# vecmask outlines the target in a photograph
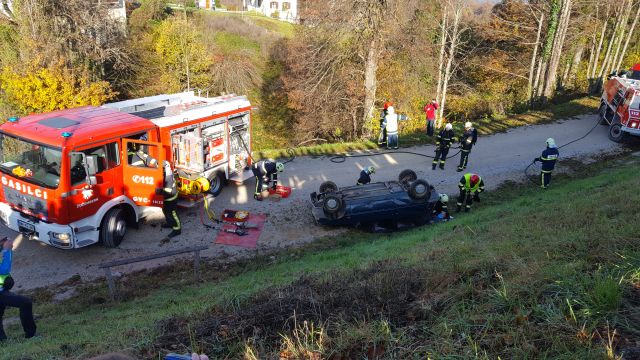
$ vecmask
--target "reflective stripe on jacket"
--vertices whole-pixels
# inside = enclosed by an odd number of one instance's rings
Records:
[[[483,180],[480,176],[478,183],[474,185],[476,186],[471,186],[471,177],[476,174],[468,173],[463,176],[460,181],[458,185],[461,190],[463,190],[471,192],[483,192],[484,190],[484,185]]]

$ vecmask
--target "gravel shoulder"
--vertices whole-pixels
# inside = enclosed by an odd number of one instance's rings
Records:
[[[250,180],[242,186],[228,185],[219,197],[210,200],[212,208],[218,214],[224,209],[240,209],[267,215],[267,222],[256,251],[232,246],[213,244],[217,231],[203,227],[200,217],[201,207],[180,210],[183,227],[182,235],[167,243],[162,241],[168,231],[160,228],[163,218],[160,208],[142,222],[139,229],[130,229],[120,248],[110,249],[96,246],[70,251],[60,250],[27,240],[4,226],[0,227],[0,236],[9,236],[17,240],[12,273],[20,290],[30,289],[58,284],[74,276],[80,276],[82,280],[89,281],[103,275],[98,265],[104,262],[152,254],[192,246],[208,245],[209,249],[202,254],[207,260],[230,261],[269,251],[302,245],[328,235],[338,235],[346,230],[321,227],[314,224],[308,201],[309,194],[317,190],[322,181],[331,180],[342,186],[355,184],[360,170],[364,167],[372,165],[377,169],[372,181],[394,180],[402,169],[411,168],[436,187],[437,191],[455,194],[461,174],[455,171],[459,160],[458,156],[447,161],[445,170],[431,171],[431,159],[408,154],[387,154],[373,157],[348,158],[344,163],[332,163],[328,157],[300,157],[287,164],[282,183],[293,188],[293,192],[288,199],[268,199],[262,202],[255,201],[252,196],[254,181]],[[501,133],[479,138],[478,143],[470,155],[468,170],[482,175],[488,190],[494,189],[506,180],[519,181],[524,180],[524,169],[543,151],[547,137],[554,137],[557,144],[561,145],[582,136],[594,126],[597,120],[595,115],[584,115],[550,124],[520,127]],[[569,168],[562,166],[562,159],[573,158],[585,161],[619,151],[621,146],[607,139],[608,127],[598,126],[587,137],[560,150],[559,172]],[[113,270],[124,273],[158,266],[177,259],[172,258],[118,267]],[[408,150],[432,156],[434,146],[419,146]]]

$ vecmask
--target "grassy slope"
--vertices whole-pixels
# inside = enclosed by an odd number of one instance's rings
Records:
[[[167,284],[162,291],[141,288],[145,295],[119,304],[92,304],[89,298],[73,299],[61,304],[36,306],[36,311],[44,316],[38,324],[45,337],[34,341],[11,340],[2,350],[1,358],[14,359],[22,355],[43,359],[79,356],[109,350],[150,350],[146,356],[156,357],[157,322],[175,316],[187,318],[177,329],[198,327],[200,315],[212,311],[233,314],[253,305],[254,296],[267,288],[267,298],[278,292],[271,287],[288,285],[303,276],[313,288],[319,282],[330,285],[342,278],[356,287],[373,274],[384,279],[386,263],[406,270],[392,276],[395,280],[419,278],[408,307],[423,315],[363,313],[359,323],[346,319],[336,325],[321,319],[331,334],[317,348],[327,353],[347,349],[350,343],[383,343],[388,355],[452,357],[518,357],[602,358],[606,352],[607,336],[615,331],[614,347],[638,340],[638,287],[640,283],[640,251],[637,246],[639,226],[636,217],[640,195],[637,191],[637,163],[601,170],[590,169],[596,176],[579,180],[559,182],[550,191],[518,188],[498,194],[489,194],[473,212],[447,224],[426,227],[392,235],[360,234],[341,239],[328,249],[284,256],[282,260],[250,263],[237,275],[195,286],[170,286],[179,282],[166,273]],[[197,338],[185,343],[221,354],[242,350],[243,339],[227,339],[226,347],[214,349],[211,339]],[[386,281],[372,281],[366,297],[396,300],[385,287]],[[20,333],[17,325],[9,326],[10,335]],[[286,308],[287,296],[278,299],[280,307]],[[278,345],[265,341],[265,348]],[[374,325],[384,331],[370,331]]]
[[[597,108],[599,99],[595,97],[583,97],[560,104],[553,105],[546,109],[531,111],[522,114],[508,115],[492,118],[483,119],[475,121],[475,126],[481,134],[489,134],[506,131],[507,129],[520,126],[547,123],[561,119],[567,118],[595,111]],[[358,142],[349,142],[325,144],[310,146],[300,146],[293,149],[295,155],[323,155],[340,153],[357,150],[366,150],[379,148],[373,141],[360,141]],[[404,147],[434,142],[433,138],[427,137],[423,131],[416,133],[400,133],[399,144]],[[290,156],[287,149],[263,149],[257,148],[256,155],[260,158],[284,158]],[[463,123],[454,124],[454,129],[461,133]]]

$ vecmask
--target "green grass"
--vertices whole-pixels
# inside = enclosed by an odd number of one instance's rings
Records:
[[[521,114],[508,115],[476,120],[474,124],[480,134],[486,135],[505,131],[511,128],[521,126],[547,123],[595,111],[599,103],[599,99],[595,97],[583,97],[560,104],[552,105],[548,109],[531,111]],[[362,140],[364,141],[329,143],[322,143],[312,146],[296,146],[288,149],[284,148],[274,149],[266,148],[259,143],[257,144],[255,154],[259,158],[286,158],[293,154],[297,156],[308,155],[329,155],[354,151],[374,149],[378,147],[372,140]],[[408,132],[400,130],[399,143],[401,147],[409,147],[418,145],[434,143],[434,139],[428,136],[421,130]],[[454,130],[461,134],[463,123],[454,123]],[[254,138],[258,138],[262,135],[258,130]],[[424,115],[420,115],[420,121],[423,121]]]
[[[158,351],[172,344],[182,351],[194,347],[219,356],[241,357],[248,346],[262,358],[271,357],[283,347],[291,353],[319,352],[326,358],[330,353],[349,354],[342,358],[362,358],[372,351],[383,351],[385,356],[399,358],[531,358],[606,359],[607,335],[617,331],[611,348],[619,353],[639,340],[640,262],[637,214],[640,195],[637,190],[638,161],[624,157],[615,164],[588,166],[573,178],[554,179],[553,189],[545,191],[517,184],[486,195],[470,214],[461,215],[453,222],[391,234],[363,234],[355,232],[299,250],[279,254],[275,260],[266,256],[228,269],[206,268],[208,281],[197,286],[189,285],[189,266],[145,273],[146,282],[137,284],[132,280],[120,284],[122,292],[130,294],[123,303],[100,303],[106,287],[102,282],[76,298],[57,304],[36,303],[36,312],[43,316],[37,324],[44,337],[30,342],[15,338],[20,332],[17,325],[7,326],[11,339],[1,350],[1,358],[14,359],[25,357],[39,359],[82,357],[113,350],[124,350],[145,358],[158,358]],[[224,324],[232,320],[248,322],[256,332],[251,338],[235,337],[233,328],[206,333],[206,324]],[[322,315],[298,312],[299,320],[295,328],[278,321],[292,318],[289,310],[308,300],[307,294],[313,294],[313,308],[333,310]],[[190,334],[183,342],[164,336],[174,332]],[[271,328],[259,322],[263,313],[274,319]],[[347,316],[355,310],[359,315],[355,318]],[[396,303],[407,304],[395,309]]]
[[[220,32],[216,32],[214,36],[215,44],[227,54],[232,53],[239,51],[248,50],[256,53],[260,53],[260,44],[255,41],[239,35],[233,33],[222,31],[218,31]]]
[[[237,13],[202,10],[212,16],[220,16],[241,17],[248,20],[261,27],[273,32],[277,32],[287,38],[290,38],[294,36],[296,25],[291,23],[274,19],[253,11],[242,14]]]

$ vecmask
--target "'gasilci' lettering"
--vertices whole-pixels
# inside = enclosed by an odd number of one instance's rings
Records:
[[[38,188],[33,188],[29,185],[26,185],[11,179],[7,179],[5,176],[1,176],[0,182],[4,185],[21,192],[26,194],[40,198],[46,200],[48,199],[48,193]]]

